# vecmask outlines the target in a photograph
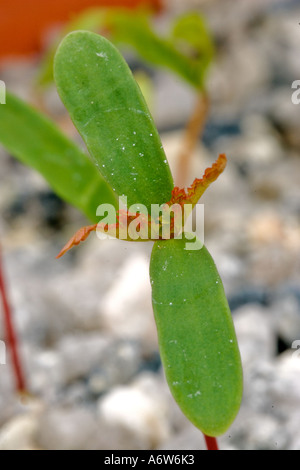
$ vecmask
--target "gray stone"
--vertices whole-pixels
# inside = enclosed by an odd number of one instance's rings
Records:
[[[163,451],[172,450],[206,450],[205,442],[202,434],[200,430],[190,424],[190,426],[187,426],[178,432],[173,434],[167,441],[163,443],[164,444],[157,449],[159,450],[165,450]]]
[[[156,376],[152,374],[145,374],[129,386],[117,387],[103,398],[99,400],[98,411],[99,422],[102,429],[104,430],[101,443],[104,449],[132,449],[143,450],[156,448],[169,436],[170,430],[167,417],[167,403],[163,394],[160,393],[160,387]]]
[[[134,341],[116,340],[103,353],[98,366],[91,373],[88,382],[88,386],[91,393],[97,395],[106,391],[114,386],[126,383],[134,377],[141,367],[141,345]]]
[[[42,415],[38,425],[37,436],[38,446],[46,450],[86,450],[93,449],[97,444],[97,438],[99,429],[93,412],[85,408],[57,407],[48,410]]]
[[[65,384],[81,377],[87,377],[91,370],[101,362],[102,357],[110,342],[110,338],[98,333],[93,333],[85,334],[79,333],[77,334],[67,336],[60,341],[58,345],[58,351],[61,357],[62,365],[64,372],[64,376]]]
[[[23,410],[19,409],[19,414],[13,417],[3,425],[3,426],[0,430],[0,450],[37,450],[37,445],[36,441],[37,437],[39,418],[43,408],[43,404],[38,400],[30,398],[25,398],[24,403]]]
[[[283,295],[277,299],[277,301],[272,305],[272,309],[274,316],[274,324],[276,328],[278,334],[285,342],[291,346],[295,340],[300,340],[300,306],[298,301],[294,295],[290,294],[291,295]]]
[[[115,281],[102,298],[101,303],[102,323],[104,328],[110,332],[114,336],[126,338],[133,338],[138,337],[142,342],[150,346],[157,343],[156,329],[154,321],[151,300],[151,290],[149,276],[149,261],[143,254],[137,254],[130,257],[116,273]]]
[[[236,310],[233,318],[237,336],[240,347],[241,357],[245,368],[259,360],[269,360],[275,356],[276,344],[276,340],[272,325],[272,319],[271,312],[267,309],[256,304],[248,304]]]

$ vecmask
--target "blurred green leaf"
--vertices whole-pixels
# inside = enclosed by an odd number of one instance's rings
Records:
[[[214,54],[214,45],[210,34],[204,18],[197,13],[189,13],[184,15],[177,18],[173,24],[172,37],[175,39],[180,39],[188,43],[204,58],[208,58],[211,60]]]
[[[176,19],[173,25],[172,36],[174,42],[179,48],[182,47],[184,51],[187,45],[191,47],[187,48],[186,53],[194,58],[198,62],[199,74],[205,74],[206,70],[210,64],[214,56],[215,50],[211,34],[209,32],[205,19],[197,13],[188,13]]]
[[[123,10],[95,8],[77,16],[75,20],[68,24],[62,34],[77,30],[88,30],[94,32],[101,31],[116,44],[131,46],[146,62],[171,70],[178,75],[196,89],[204,89],[206,72],[213,56],[213,42],[203,19],[198,13],[189,14],[175,20],[170,37],[164,38],[157,34],[147,14],[143,12],[130,12]],[[39,83],[45,85],[53,81],[53,61],[57,42],[47,54],[43,62],[39,78]],[[181,48],[183,41],[194,48]]]
[[[163,38],[156,34],[147,16],[141,13],[137,14],[129,14],[125,13],[111,13],[107,20],[110,27],[112,39],[117,43],[121,43],[132,46],[143,59],[152,64],[170,69],[196,88],[203,88],[203,81],[202,72],[199,67],[199,62],[193,58],[186,55],[178,50],[175,46],[172,40]]]
[[[46,180],[52,188],[60,197],[79,209],[92,221],[97,222],[96,210],[100,203],[110,203],[116,206],[116,200],[111,189],[103,179],[93,164],[88,158],[78,147],[62,134],[55,124],[21,100],[7,92],[5,105],[0,106],[0,142],[11,154],[22,162],[38,171]]]

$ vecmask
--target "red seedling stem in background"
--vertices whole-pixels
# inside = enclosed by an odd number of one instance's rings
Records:
[[[216,438],[208,436],[204,434],[206,444],[207,448],[207,450],[213,450],[211,451],[218,450],[219,450],[218,445]]]
[[[2,302],[4,315],[4,320],[6,335],[7,344],[10,350],[16,385],[16,388],[19,393],[23,393],[26,392],[26,388],[24,375],[18,351],[18,343],[17,336],[15,332],[13,323],[12,318],[12,312],[9,304],[6,290],[1,257],[1,246],[0,249],[0,297],[2,298]]]
[[[179,155],[177,173],[175,181],[178,186],[184,187],[188,178],[191,165],[192,157],[198,142],[203,133],[209,109],[209,101],[208,96],[201,92],[196,99],[195,108],[186,127],[184,135],[182,148]]]

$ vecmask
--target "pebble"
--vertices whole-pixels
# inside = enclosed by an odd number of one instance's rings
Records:
[[[19,407],[18,413],[14,416],[3,425],[0,430],[0,450],[37,450],[39,447],[37,441],[39,422],[44,405],[40,400],[31,397],[23,399],[23,403]]]
[[[235,310],[233,317],[237,336],[240,347],[242,361],[245,369],[250,365],[259,359],[266,360],[273,358],[275,356],[276,348],[276,344],[272,324],[272,311],[256,304],[247,304]]]
[[[88,381],[88,387],[90,392],[95,395],[98,395],[109,390],[115,386],[128,383],[139,371],[142,366],[141,345],[136,342],[128,340],[115,340],[99,358],[99,364],[91,372]]]
[[[129,386],[117,387],[103,398],[99,400],[98,411],[99,420],[105,431],[102,438],[104,448],[109,449],[133,449],[140,450],[153,449],[160,445],[169,435],[170,431],[167,416],[167,403],[164,397],[159,392],[159,385],[157,391],[157,377],[152,374],[142,375],[142,376]]]
[[[35,441],[37,433],[38,423],[38,418],[31,416],[21,416],[16,417],[3,426],[0,432],[0,450],[4,451],[11,450],[9,451],[18,450],[37,450],[35,445]]]
[[[110,343],[109,338],[98,333],[94,333],[84,334],[80,333],[67,336],[61,340],[58,345],[58,349],[62,362],[62,366],[64,369],[64,380],[68,383],[80,378],[88,376],[91,370],[99,364]]]
[[[103,327],[113,334],[119,337],[131,338],[138,337],[144,342],[149,345],[157,343],[157,338],[151,303],[151,289],[149,275],[149,260],[143,255],[139,254],[133,255],[116,271],[115,282],[102,298],[101,307],[102,319]]]
[[[280,297],[276,300],[272,306],[272,310],[274,317],[274,323],[278,336],[288,344],[291,345],[295,340],[300,339],[300,307],[299,302],[294,295],[291,294]]]
[[[37,440],[39,447],[45,450],[93,450],[94,446],[97,446],[97,437],[100,433],[94,413],[90,410],[80,407],[64,407],[59,406],[45,411],[39,420],[37,432]]]

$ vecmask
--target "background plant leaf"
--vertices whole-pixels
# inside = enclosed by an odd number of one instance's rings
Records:
[[[46,180],[55,192],[63,199],[79,209],[92,221],[97,222],[96,209],[100,203],[109,203],[116,206],[116,199],[111,189],[103,179],[91,161],[75,144],[62,134],[53,122],[18,98],[7,92],[5,105],[0,106],[0,142],[8,152],[22,162],[38,171]]]
[[[215,53],[215,49],[212,37],[209,31],[204,17],[195,12],[190,12],[175,19],[172,28],[171,38],[176,46],[186,52],[187,55],[194,58],[195,64],[197,64],[198,72],[201,82],[204,82],[208,68],[212,61]]]
[[[206,73],[214,54],[213,41],[203,18],[197,13],[181,16],[175,20],[170,36],[165,38],[156,33],[148,14],[141,12],[130,12],[119,9],[100,9],[95,8],[77,16],[75,20],[68,24],[64,30],[64,34],[77,30],[88,30],[94,32],[105,30],[105,34],[116,44],[130,46],[148,63],[168,69],[178,75],[196,89],[204,89]],[[43,61],[39,78],[39,82],[43,85],[49,84],[53,79],[53,61],[57,42],[49,51]],[[181,47],[184,41],[190,48]]]
[[[142,13],[131,15],[125,12],[111,13],[108,17],[107,21],[111,31],[111,35],[114,42],[127,45],[131,45],[140,56],[146,61],[157,66],[170,69],[186,81],[192,86],[198,89],[203,87],[204,83],[204,78],[201,66],[199,68],[199,59],[188,55],[182,52],[175,47],[174,42],[171,38],[164,38],[158,35],[153,28],[147,16]]]

